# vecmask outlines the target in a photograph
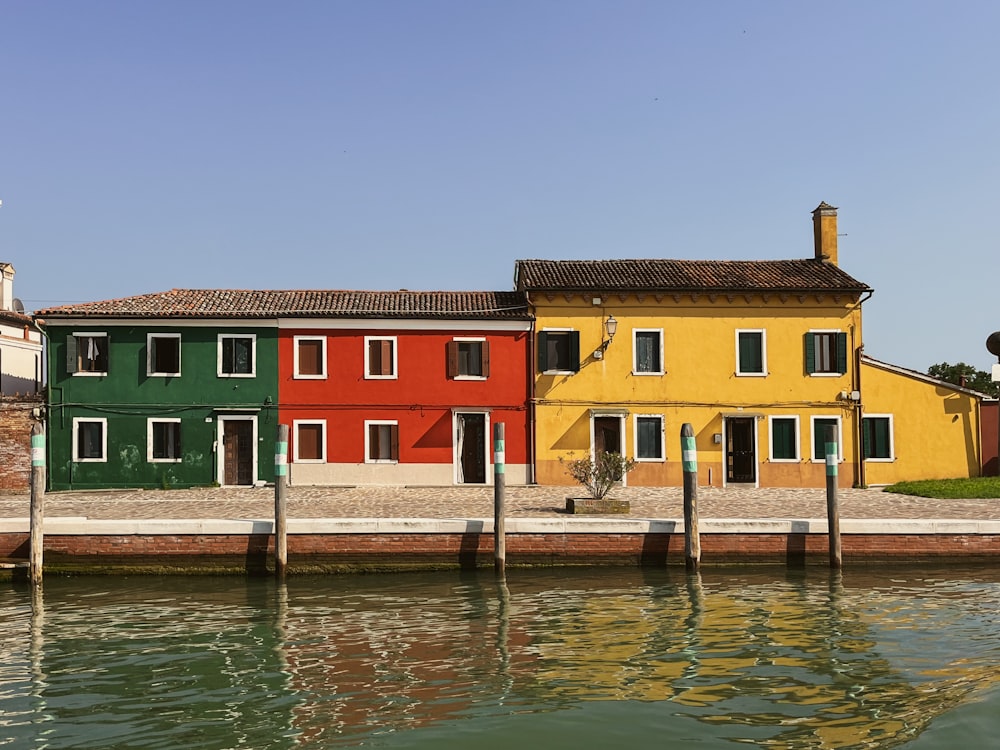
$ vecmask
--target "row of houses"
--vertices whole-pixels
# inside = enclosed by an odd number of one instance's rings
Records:
[[[493,482],[492,426],[504,423],[507,483],[570,484],[564,461],[611,450],[635,458],[638,467],[624,479],[629,485],[674,486],[683,483],[679,431],[685,422],[694,426],[702,485],[824,486],[826,473],[823,439],[828,426],[838,433],[842,486],[882,484],[908,478],[978,475],[982,466],[982,394],[878,361],[864,354],[861,307],[874,291],[838,267],[836,208],[823,203],[813,212],[814,252],[805,259],[762,261],[608,260],[518,260],[512,292],[178,290],[39,310],[34,317],[47,336],[49,477],[51,489],[259,484],[273,480],[276,426],[290,425],[289,480],[294,485],[481,485]]]

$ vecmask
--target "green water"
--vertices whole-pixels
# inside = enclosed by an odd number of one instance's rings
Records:
[[[504,586],[488,574],[426,574],[291,578],[285,587],[261,578],[49,578],[41,596],[10,582],[0,585],[0,748],[316,748],[357,746],[395,748],[614,748],[625,747],[918,748],[991,747],[1000,740],[1000,575],[983,569],[924,571],[913,568],[830,576],[824,571],[708,572],[697,578],[663,570],[512,571]]]

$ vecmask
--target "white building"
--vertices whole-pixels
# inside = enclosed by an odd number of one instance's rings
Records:
[[[11,264],[0,262],[0,358],[0,394],[7,396],[36,393],[42,389],[42,338],[39,330],[28,315],[24,314],[23,306],[13,295],[13,282],[15,271]]]

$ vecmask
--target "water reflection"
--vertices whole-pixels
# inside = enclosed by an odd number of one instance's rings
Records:
[[[690,738],[686,744],[742,742],[781,748],[892,747],[913,739],[945,712],[978,700],[1000,700],[994,666],[1000,656],[1000,584],[984,570],[928,576],[914,570],[874,575],[817,572],[691,573],[627,571],[516,572],[501,582],[489,575],[451,574],[362,577],[291,578],[285,583],[236,579],[49,579],[43,595],[11,586],[0,590],[0,747],[8,738],[14,747],[142,747],[146,748],[323,747],[374,742],[382,745],[439,746],[474,720],[476,726],[531,716],[533,738],[557,721],[562,740],[592,746],[613,729],[633,742],[659,740],[666,732]],[[513,732],[503,746],[531,739]],[[576,711],[574,723],[559,718],[566,710]]]

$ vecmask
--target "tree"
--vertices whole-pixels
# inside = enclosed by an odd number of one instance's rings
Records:
[[[977,369],[973,366],[962,362],[955,364],[945,362],[928,367],[927,375],[983,393],[993,396],[1000,396],[1000,383],[993,382],[990,373]]]

